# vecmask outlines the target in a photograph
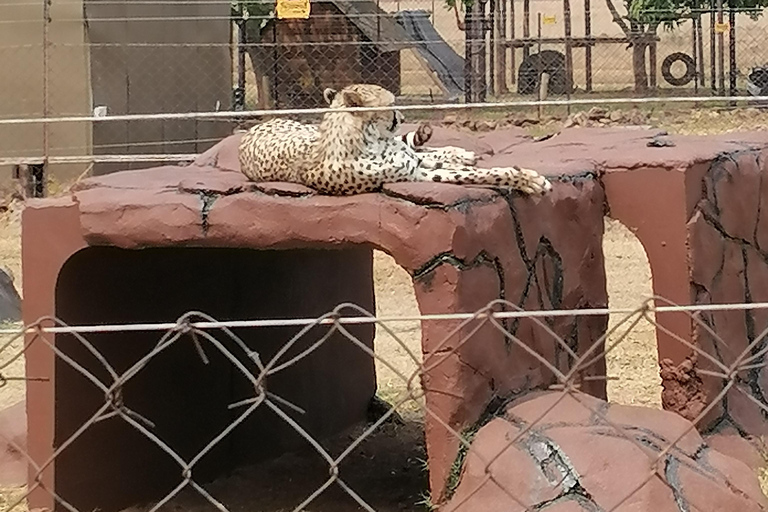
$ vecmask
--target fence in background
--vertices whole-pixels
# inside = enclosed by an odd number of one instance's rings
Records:
[[[354,305],[342,305],[317,319],[218,321],[200,312],[189,312],[170,324],[70,326],[57,319],[45,318],[18,331],[5,330],[0,352],[0,386],[23,398],[26,386],[41,383],[40,376],[24,370],[25,350],[53,357],[56,371],[78,376],[77,387],[58,390],[60,398],[94,405],[75,413],[86,420],[62,428],[69,434],[57,438],[51,457],[34,459],[12,439],[2,438],[38,476],[28,488],[0,490],[4,511],[24,510],[30,492],[52,493],[58,505],[72,512],[80,510],[68,500],[85,495],[81,483],[52,491],[45,473],[77,445],[78,454],[94,463],[124,456],[109,437],[98,437],[110,446],[82,446],[92,430],[120,432],[166,460],[133,468],[164,482],[151,490],[162,498],[144,506],[152,511],[180,506],[198,510],[353,510],[356,506],[369,511],[417,508],[415,491],[426,492],[425,469],[415,458],[424,457],[419,426],[426,420],[454,436],[463,455],[453,475],[454,507],[476,499],[475,493],[495,496],[515,507],[534,507],[574,492],[596,510],[613,511],[660,483],[689,510],[709,510],[706,493],[681,491],[676,465],[695,467],[704,455],[691,455],[693,423],[684,429],[650,432],[617,417],[579,390],[591,366],[608,357],[609,374],[586,379],[621,382],[639,369],[621,362],[626,340],[646,322],[656,327],[655,312],[668,311],[689,315],[693,324],[710,338],[718,356],[678,338],[700,360],[695,375],[717,389],[697,413],[696,422],[707,416],[728,397],[740,397],[766,411],[768,407],[751,392],[745,374],[765,371],[765,329],[740,352],[725,344],[713,330],[713,314],[744,315],[768,309],[768,304],[745,304],[654,307],[652,300],[633,310],[517,311],[514,305],[496,301],[472,314],[452,314],[402,318],[378,318]],[[507,416],[502,402],[494,413],[510,422],[503,446],[472,447],[476,432],[456,431],[424,400],[425,390],[462,397],[464,390],[422,389],[421,376],[435,374],[458,351],[477,342],[477,333],[486,328],[497,329],[512,352],[534,357],[560,397],[525,424]],[[275,394],[273,386],[290,367],[311,368],[334,334],[333,343],[347,343],[376,362],[381,395],[387,394],[393,408],[384,408],[364,426],[334,441],[313,437],[305,410],[323,388],[303,389],[303,404]],[[228,485],[210,481],[209,461],[243,421],[259,413],[297,435],[306,459],[290,459],[261,472],[230,474]],[[196,410],[198,416],[231,415],[225,427],[210,438],[191,440],[171,435],[173,425],[184,425],[186,418],[154,417],[146,412],[145,398],[180,390],[178,382],[193,384],[212,361],[227,364],[217,378],[243,393],[236,403],[220,404],[221,410]],[[647,455],[632,461],[641,477],[610,479],[600,466],[581,466],[547,434],[563,400],[573,402],[591,418],[590,425],[608,436],[626,441]],[[552,329],[552,320],[561,317],[616,314],[606,334],[580,355]],[[528,447],[555,494],[539,501],[510,485],[508,452]],[[132,360],[117,362],[101,351],[105,337],[94,343],[89,340],[109,333],[158,332],[154,346],[128,347]],[[176,368],[163,387],[149,389],[141,382],[149,368],[181,353],[195,354],[199,364]],[[446,337],[428,354],[421,355],[418,336],[406,339],[402,324],[418,329],[418,322],[449,322]],[[528,322],[551,337],[553,347],[533,346],[508,330],[505,320],[512,318]],[[270,357],[263,353],[252,333],[278,327],[287,329],[284,345]],[[376,323],[376,351],[351,333],[349,326]],[[163,409],[175,409],[177,402],[207,402],[208,396],[166,396]],[[634,361],[644,361],[658,369],[652,337]],[[612,486],[611,499],[589,494],[589,483]],[[569,355],[565,365],[552,361],[552,347]],[[122,489],[122,501],[137,499],[131,485]],[[175,468],[173,482],[157,475]],[[97,484],[86,492],[105,499]],[[68,343],[52,342],[55,335],[67,335]],[[75,471],[78,461],[67,459],[68,471]],[[88,402],[93,396],[104,396],[102,404]],[[478,485],[461,487],[464,477]],[[339,364],[335,372],[351,371],[348,366]],[[709,467],[706,478],[721,477]],[[21,343],[23,332],[29,333],[26,344]],[[470,475],[462,465],[472,463]]]
[[[529,109],[540,93],[539,76],[549,74],[547,97],[567,103],[568,109],[551,109],[551,114],[566,115],[582,101],[597,103],[605,97],[627,102],[655,102],[694,97],[768,95],[768,72],[752,71],[768,61],[764,44],[767,19],[759,9],[685,11],[676,13],[644,11],[640,25],[627,17],[622,2],[575,2],[491,0],[476,2],[468,9],[445,0],[353,0],[311,1],[309,19],[277,19],[273,0],[162,0],[158,1],[90,0],[7,0],[0,4],[0,169],[9,173],[13,164],[30,165],[37,176],[50,166],[47,179],[67,183],[88,172],[100,173],[164,162],[187,161],[263,111],[323,108],[322,90],[357,82],[375,82],[397,93],[401,103],[421,106],[420,116],[441,118],[429,106],[475,103]],[[662,22],[672,17],[680,23],[670,30]]]

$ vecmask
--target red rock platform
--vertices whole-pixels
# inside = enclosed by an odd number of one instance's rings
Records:
[[[603,214],[607,210],[635,231],[649,254],[656,293],[682,304],[691,301],[691,273],[707,265],[691,257],[686,244],[692,212],[700,206],[702,183],[723,164],[723,154],[762,154],[768,135],[710,138],[674,138],[675,147],[648,147],[658,133],[635,130],[572,129],[544,142],[533,142],[517,130],[501,130],[478,136],[437,128],[430,145],[454,144],[480,152],[487,166],[516,165],[540,169],[551,176],[556,186],[546,198],[530,198],[488,189],[426,183],[389,185],[380,193],[341,198],[320,196],[298,185],[247,182],[237,169],[237,135],[224,140],[190,165],[124,172],[83,181],[70,197],[31,201],[23,214],[24,321],[54,314],[71,324],[170,321],[192,308],[223,319],[317,316],[348,300],[374,311],[370,248],[383,249],[411,274],[421,313],[473,312],[495,299],[504,299],[527,309],[604,307],[607,302],[602,248]],[[179,466],[125,423],[115,419],[96,424],[62,453],[43,475],[43,482],[79,509],[101,508],[105,512],[163,495],[179,482]],[[226,408],[244,389],[230,363],[220,357],[203,367],[194,348],[182,345],[146,369],[124,391],[126,403],[157,424],[158,435],[188,461],[235,416]],[[440,348],[445,360],[424,378],[427,406],[456,431],[472,428],[491,405],[553,382],[552,375],[537,361],[487,325],[467,344],[459,344],[469,327]],[[314,364],[275,375],[269,389],[308,410],[304,418],[314,436],[329,435],[365,417],[365,406],[375,389],[373,363],[358,349],[336,337],[325,352],[313,355]],[[28,383],[29,450],[34,460],[41,462],[105,401],[103,394],[39,343],[27,350],[27,373],[39,380]],[[268,456],[303,442],[272,415],[265,413],[246,422],[195,467],[195,478],[203,481],[239,463]],[[428,415],[426,429],[432,499],[442,499],[459,441]],[[124,369],[157,343],[158,333],[112,333],[88,337],[116,368]],[[582,353],[606,330],[606,317],[559,318],[547,323],[577,353]],[[564,371],[572,361],[545,331],[528,320],[506,322],[506,328]],[[296,331],[284,328],[270,331],[241,330],[237,333],[265,359]],[[427,357],[457,324],[427,321],[422,328],[422,351]],[[98,365],[71,336],[57,335],[55,345],[96,373]],[[695,337],[688,315],[657,315],[666,328],[687,340]],[[677,365],[690,351],[660,331],[659,355]],[[40,488],[31,495],[30,508],[52,507],[50,496]],[[372,347],[373,328],[359,326],[354,335]],[[584,388],[597,397],[605,397],[604,383],[592,380]],[[599,360],[586,374],[605,375],[604,361]]]
[[[593,172],[567,174],[547,199],[527,198],[486,189],[427,183],[390,185],[381,193],[341,198],[320,196],[299,185],[248,183],[236,168],[236,137],[231,137],[189,166],[123,172],[84,181],[68,198],[31,201],[23,216],[26,321],[51,313],[71,324],[172,321],[191,308],[221,319],[299,317],[318,316],[347,300],[373,311],[371,247],[383,249],[411,274],[422,313],[473,312],[495,299],[505,299],[528,309],[604,307],[606,298],[602,245],[604,195]],[[179,466],[125,423],[116,419],[95,424],[59,456],[44,480],[78,509],[112,510],[138,500],[158,498],[179,482]],[[230,389],[231,363],[214,361],[205,369],[192,346],[181,346],[142,371],[124,390],[124,403],[159,425],[158,435],[188,460],[234,417],[225,406],[243,397]],[[468,326],[439,348],[444,361],[424,378],[427,406],[456,431],[470,427],[492,401],[552,383],[552,373],[488,324],[457,349],[474,326]],[[270,390],[308,411],[303,419],[314,436],[328,435],[365,416],[365,405],[376,389],[371,359],[338,335],[327,350],[312,355],[313,363],[285,370],[269,381]],[[51,382],[29,382],[29,448],[36,461],[49,458],[52,446],[67,438],[103,403],[104,395],[40,344],[27,352],[29,375],[52,376]],[[303,441],[267,410],[247,423],[195,467],[196,482],[243,461],[270,455],[264,446],[285,450]],[[458,439],[428,416],[426,431],[433,496],[440,496],[458,448]],[[113,333],[87,336],[112,364],[123,369],[157,341],[159,333]],[[583,352],[606,330],[606,317],[558,318],[548,324],[577,352]],[[546,331],[525,320],[507,323],[507,328],[565,371],[572,361]],[[298,329],[280,329],[266,337],[262,330],[237,331],[265,360]],[[423,326],[423,353],[432,353],[457,323],[429,322]],[[94,372],[98,366],[70,336],[56,336],[56,345]],[[365,344],[372,345],[373,329],[369,325],[354,332]],[[585,386],[598,396],[605,396],[604,382],[592,381]],[[34,493],[31,507],[49,506],[46,493]],[[605,371],[601,360],[588,373],[601,376]],[[217,380],[212,368],[229,377]]]

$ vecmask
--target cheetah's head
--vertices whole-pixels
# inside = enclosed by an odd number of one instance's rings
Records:
[[[324,90],[324,99],[331,108],[380,107],[394,106],[395,96],[385,88],[371,84],[353,84],[338,91],[329,87]],[[369,112],[353,112],[352,115],[362,119],[364,124],[375,123],[383,137],[393,136],[404,121],[404,117],[400,111],[393,109],[393,110]]]

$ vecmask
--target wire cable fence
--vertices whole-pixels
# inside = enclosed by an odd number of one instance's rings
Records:
[[[277,1],[170,0],[147,2],[41,0],[8,2],[0,5],[0,58],[4,71],[0,78],[0,166],[42,161],[53,166],[60,181],[79,175],[93,164],[102,172],[188,159],[239,128],[271,114],[294,115],[309,119],[322,113],[324,88],[364,82],[380,84],[397,95],[401,104],[413,107],[412,116],[440,119],[469,111],[474,116],[498,116],[498,109],[531,115],[541,104],[546,115],[563,121],[578,111],[611,104],[614,108],[661,109],[677,104],[682,115],[690,115],[690,106],[762,106],[768,96],[768,57],[764,50],[765,22],[761,8],[664,11],[647,9],[641,13],[643,31],[629,30],[626,8],[613,0],[603,3],[585,2],[554,6],[549,3],[490,0],[468,7],[438,0],[397,0]],[[605,113],[590,120],[596,123],[640,124],[643,116]],[[309,10],[309,16],[286,17],[278,12],[283,4]],[[677,22],[673,29],[664,28],[668,19]],[[541,77],[549,76],[545,92]]]
[[[0,352],[0,388],[26,387],[29,439],[26,447],[0,433],[29,470],[28,487],[5,496],[6,511],[53,506],[70,512],[136,506],[143,510],[347,510],[385,511],[439,506],[441,510],[541,510],[570,503],[584,510],[609,511],[675,506],[680,510],[765,510],[768,504],[747,466],[709,447],[699,435],[729,416],[729,402],[748,403],[760,417],[768,408],[756,382],[764,378],[767,326],[742,345],[721,339],[715,328],[717,315],[758,315],[768,304],[676,305],[657,297],[632,310],[524,311],[505,301],[494,301],[474,313],[380,318],[353,304],[342,304],[318,318],[222,321],[192,310],[171,323],[71,326],[56,318],[43,318],[18,330],[6,330]],[[676,408],[669,394],[701,402],[686,419],[652,408],[626,408],[600,400],[606,382],[624,379],[637,368],[604,365],[643,323],[669,335],[691,355],[678,366],[660,362],[665,407]],[[557,333],[553,318],[615,315],[608,329],[578,352],[569,338]],[[698,339],[694,344],[654,320],[657,312],[687,315]],[[445,337],[413,343],[400,327],[414,323],[443,322]],[[268,468],[249,473],[233,467],[254,457]],[[519,323],[546,335],[548,342],[532,344]],[[267,348],[262,332],[280,328],[281,341]],[[353,328],[376,325],[376,344]],[[374,400],[376,374],[389,376],[393,385],[380,387]],[[398,360],[381,348],[384,338],[404,356]],[[132,336],[140,332],[158,335],[149,343]],[[286,462],[282,452],[300,453],[299,462]],[[229,484],[221,484],[220,475],[229,473]],[[478,380],[490,389],[468,386]]]

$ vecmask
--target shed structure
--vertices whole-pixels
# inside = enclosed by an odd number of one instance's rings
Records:
[[[0,31],[0,65],[4,71],[0,79],[0,118],[28,118],[36,122],[0,126],[0,184],[13,178],[14,163],[41,164],[48,160],[45,170],[48,182],[68,183],[88,170],[99,175],[113,170],[148,166],[139,155],[166,153],[197,154],[231,132],[230,123],[210,119],[105,121],[80,120],[48,124],[47,130],[39,117],[89,117],[96,107],[106,107],[106,115],[198,112],[230,109],[232,90],[231,24],[229,4],[207,0],[168,3],[132,2],[125,0],[75,0],[65,2],[52,2],[47,19],[39,2],[0,4],[0,19],[7,22]],[[89,164],[92,157],[102,155],[130,155],[127,162]]]
[[[296,19],[270,20],[263,29],[261,44],[266,71],[270,81],[271,99],[274,108],[312,108],[324,106],[323,91],[326,87],[342,87],[352,83],[370,83],[382,86],[395,94],[400,95],[400,51],[414,47],[414,43],[392,15],[382,10],[376,2],[368,0],[334,0],[312,3],[310,19]]]

